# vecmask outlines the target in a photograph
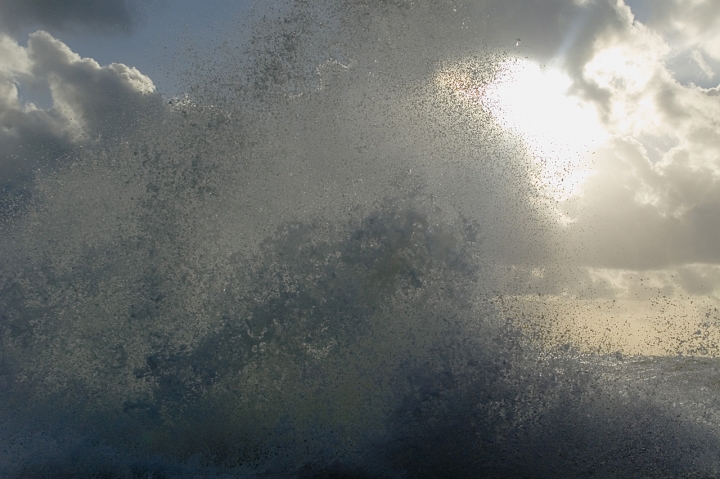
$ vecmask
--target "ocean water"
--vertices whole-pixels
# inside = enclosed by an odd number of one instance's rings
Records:
[[[132,127],[66,154],[18,191],[5,193],[0,239],[0,476],[10,478],[165,478],[227,477],[270,478],[709,477],[720,475],[720,449],[717,359],[685,357],[634,357],[583,352],[570,345],[550,351],[540,346],[505,312],[505,301],[520,294],[507,271],[508,264],[553,263],[566,252],[533,178],[533,165],[524,141],[498,125],[490,113],[436,81],[438,71],[453,71],[478,85],[489,83],[508,54],[474,30],[454,29],[453,11],[434,2],[356,1],[336,5],[332,2],[288,2],[271,17],[257,18],[251,42],[233,46],[232,31],[224,31],[214,54],[181,71],[189,93],[179,98],[151,97],[151,107],[133,113]]]

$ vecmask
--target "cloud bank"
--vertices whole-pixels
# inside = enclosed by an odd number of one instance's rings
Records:
[[[630,10],[622,4],[608,5],[613,19],[588,42],[582,61],[568,70],[578,92],[593,100],[603,114],[607,130],[615,136],[594,158],[595,175],[589,179],[583,195],[566,210],[578,221],[570,227],[570,234],[584,245],[583,260],[591,265],[615,268],[648,269],[676,266],[689,263],[717,263],[720,258],[712,238],[717,235],[718,202],[720,171],[720,139],[716,126],[720,111],[720,102],[712,94],[713,90],[679,82],[670,64],[678,46],[686,47],[667,29],[688,22],[697,26],[697,35],[687,34],[697,42],[692,47],[710,48],[700,33],[708,24],[717,23],[718,13],[710,2],[687,5],[681,1],[658,5],[656,16],[646,25],[635,20]]]

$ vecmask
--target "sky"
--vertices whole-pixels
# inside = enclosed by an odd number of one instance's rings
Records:
[[[449,2],[461,29],[473,29],[478,47],[490,45],[506,53],[496,81],[487,86],[465,74],[462,58],[437,70],[435,86],[452,89],[467,111],[487,110],[506,130],[517,134],[532,152],[537,201],[556,222],[552,227],[553,248],[565,251],[548,262],[540,258],[504,258],[501,262],[522,271],[515,280],[548,293],[576,298],[595,295],[628,302],[627,315],[646,315],[642,300],[671,291],[700,317],[705,313],[688,302],[717,300],[720,289],[720,250],[715,242],[720,232],[720,139],[717,126],[720,115],[720,58],[718,26],[720,7],[713,1],[661,1],[559,0],[548,2]],[[5,190],[25,189],[34,169],[51,166],[78,147],[131,130],[137,118],[165,108],[166,99],[185,95],[194,62],[211,56],[224,41],[239,45],[248,39],[248,19],[259,16],[255,2],[198,2],[74,1],[61,4],[7,0],[0,5],[2,24],[1,177]],[[337,64],[352,65],[352,57]]]
[[[443,463],[461,477],[478,464],[447,452],[471,450],[488,459],[477,477],[516,477],[529,460],[548,477],[579,477],[591,473],[568,452],[579,444],[595,444],[603,457],[599,476],[642,466],[646,476],[717,475],[716,357],[720,356],[720,5],[716,0],[289,0],[266,1],[186,0],[0,0],[0,432],[0,475],[42,478],[61,465],[66,477],[97,477],[108,463],[118,477],[147,477],[161,463],[169,477],[194,477],[210,466],[246,477],[334,477],[333,456],[352,472],[361,465],[370,477],[448,477],[426,472]],[[437,439],[437,417],[450,424]],[[684,376],[673,369],[677,364],[698,374]]]

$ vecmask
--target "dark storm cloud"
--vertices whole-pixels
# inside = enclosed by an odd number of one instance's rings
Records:
[[[130,33],[134,27],[139,15],[139,2],[135,0],[3,0],[0,4],[0,29],[15,33],[27,28],[41,28],[51,30],[87,30],[97,33]]]

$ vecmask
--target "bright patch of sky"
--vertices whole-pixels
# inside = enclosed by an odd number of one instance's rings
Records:
[[[529,60],[518,59],[507,62],[501,69],[498,80],[487,88],[481,102],[505,127],[515,131],[525,139],[539,169],[539,180],[543,189],[556,199],[563,200],[580,193],[582,184],[589,171],[586,159],[592,149],[604,143],[608,136],[593,106],[569,94],[572,83],[571,79],[560,70],[552,67],[544,68]]]

